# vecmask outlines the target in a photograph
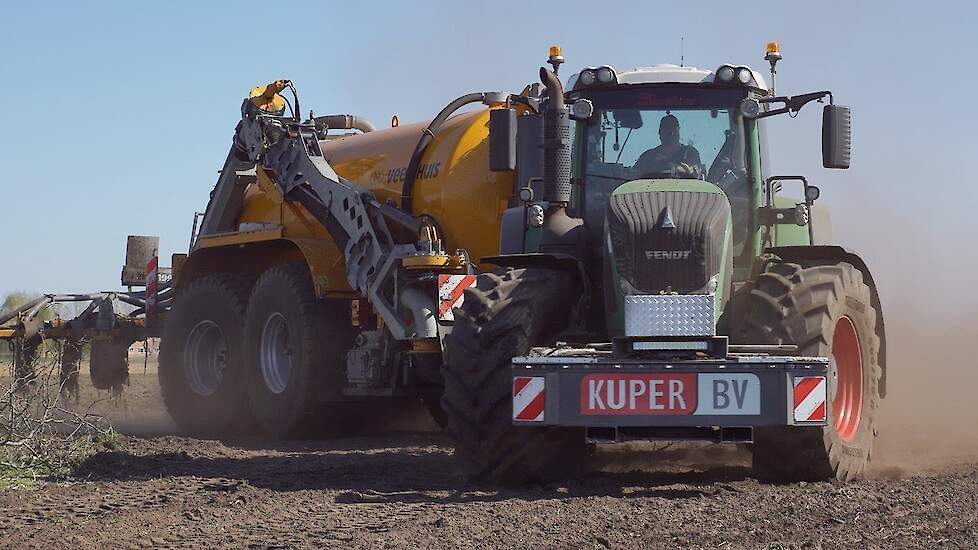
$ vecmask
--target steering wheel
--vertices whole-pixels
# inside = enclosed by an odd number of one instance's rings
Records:
[[[672,166],[671,170],[660,170],[649,172],[645,172],[641,174],[639,179],[654,179],[667,178],[690,179],[700,179],[700,169],[685,162],[678,162]]]

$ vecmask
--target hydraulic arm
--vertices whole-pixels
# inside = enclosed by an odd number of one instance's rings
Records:
[[[366,296],[396,339],[410,339],[414,334],[397,313],[397,304],[393,279],[402,258],[421,253],[415,243],[397,243],[386,223],[391,220],[407,229],[410,234],[416,235],[421,225],[407,212],[380,202],[372,193],[337,175],[323,156],[318,140],[328,117],[312,118],[306,121],[261,109],[253,96],[242,103],[242,119],[237,126],[232,147],[211,198],[201,226],[202,235],[234,230],[233,221],[239,209],[244,189],[243,181],[257,165],[274,174],[276,184],[285,198],[299,202],[322,223],[345,257],[347,279],[351,287]]]

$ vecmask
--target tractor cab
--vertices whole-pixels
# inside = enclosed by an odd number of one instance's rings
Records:
[[[593,114],[579,122],[575,130],[574,177],[580,184],[575,202],[593,241],[599,241],[609,195],[625,183],[637,180],[699,180],[708,182],[724,192],[730,203],[733,219],[735,257],[742,253],[748,234],[749,217],[754,191],[761,188],[761,129],[756,121],[743,115],[741,105],[748,98],[756,100],[771,95],[762,75],[751,68],[723,65],[715,71],[672,65],[659,65],[620,72],[609,66],[587,68],[569,78],[568,102],[576,106],[579,101],[589,101]]]
[[[558,81],[541,80],[547,90],[538,116],[518,116],[516,131],[490,127],[490,136],[516,135],[515,192],[522,204],[512,204],[501,237],[501,254],[568,254],[577,257],[602,300],[592,301],[586,323],[590,329],[617,334],[624,332],[624,303],[626,296],[668,294],[713,296],[714,322],[719,323],[731,299],[735,284],[748,280],[756,260],[770,246],[814,244],[810,211],[819,191],[806,185],[803,199],[775,198],[779,178],[767,178],[763,118],[785,113],[794,115],[810,101],[830,100],[823,115],[823,164],[831,168],[849,167],[849,108],[833,105],[831,92],[825,91],[780,98],[774,92],[775,64],[782,57],[772,42],[765,57],[771,64],[771,86],[761,72],[747,66],[722,64],[713,71],[669,64],[620,71],[609,65],[585,68],[569,77],[565,90]],[[491,155],[495,159],[511,158],[504,146]],[[556,71],[563,60],[558,51],[549,58]]]

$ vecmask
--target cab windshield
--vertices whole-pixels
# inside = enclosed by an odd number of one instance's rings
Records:
[[[718,185],[727,193],[735,210],[739,210],[734,203],[749,200],[750,187],[747,178],[743,119],[738,108],[746,93],[741,90],[675,86],[671,87],[595,90],[585,96],[593,102],[596,112],[583,128],[576,166],[583,182],[582,208],[586,224],[599,231],[605,212],[608,195],[623,182],[647,178],[689,178],[702,179]]]

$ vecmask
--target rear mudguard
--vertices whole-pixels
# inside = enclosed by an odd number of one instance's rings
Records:
[[[544,268],[564,270],[572,274],[579,280],[584,296],[582,301],[586,302],[589,291],[588,278],[583,263],[576,257],[568,254],[538,253],[526,253],[522,254],[513,254],[483,257],[480,262],[497,265],[501,267],[522,268]]]
[[[509,268],[539,268],[554,269],[568,272],[579,281],[580,298],[575,309],[575,316],[586,310],[586,306],[590,300],[590,287],[589,280],[582,261],[573,255],[556,253],[525,253],[482,257],[481,262]]]

